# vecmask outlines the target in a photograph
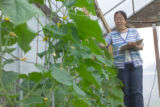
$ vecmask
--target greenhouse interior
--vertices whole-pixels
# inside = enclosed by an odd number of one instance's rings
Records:
[[[160,107],[160,62],[159,53],[160,41],[159,37],[160,33],[160,0],[0,0],[0,107]]]

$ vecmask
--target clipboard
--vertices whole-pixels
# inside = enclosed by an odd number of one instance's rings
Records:
[[[128,44],[126,45],[121,46],[120,50],[122,53],[122,51],[131,49],[129,45]],[[143,41],[143,39],[139,40],[135,42],[132,43],[136,43],[136,45],[140,45]]]

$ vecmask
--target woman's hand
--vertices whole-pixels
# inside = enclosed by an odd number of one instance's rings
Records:
[[[128,47],[132,49],[136,49],[137,45],[136,46],[136,42],[128,42]]]
[[[134,42],[128,42],[128,46],[130,49],[143,50],[143,44],[138,45]]]
[[[101,43],[99,45],[100,48],[105,48],[107,46],[105,44]]]

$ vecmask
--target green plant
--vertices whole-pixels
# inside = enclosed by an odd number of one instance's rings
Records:
[[[14,107],[20,104],[21,107],[51,107],[53,100],[55,100],[55,106],[58,107],[123,107],[123,94],[121,90],[121,82],[117,79],[116,74],[116,70],[112,62],[112,58],[106,50],[100,49],[98,45],[100,42],[105,43],[104,38],[103,40],[102,32],[97,21],[93,20],[82,11],[82,8],[86,8],[90,14],[95,15],[94,0],[56,0],[62,3],[62,5],[55,13],[52,9],[51,5],[50,0],[48,0],[52,12],[48,19],[50,23],[46,25],[41,24],[36,15],[37,14],[42,15],[42,12],[37,8],[30,4],[37,3],[44,5],[44,0],[6,0],[0,0],[1,19],[0,26],[0,50],[1,54],[0,61],[0,95],[5,101],[1,106],[7,106]],[[11,71],[6,71],[3,69],[6,64],[12,63],[16,60],[26,61],[26,58],[20,59],[11,54],[15,49],[10,47],[16,43],[17,43],[26,54],[30,49],[30,44],[33,40],[38,34],[34,32],[27,26],[26,22],[33,17],[34,17],[38,20],[41,25],[43,32],[45,36],[43,40],[48,44],[48,49],[42,52],[37,55],[41,58],[45,57],[45,62],[43,65],[37,64],[34,65],[42,72],[33,72],[28,74],[21,74]],[[62,21],[52,24],[52,20],[55,16],[63,7],[67,8],[64,17],[58,17]],[[9,59],[3,57],[4,54],[9,54],[13,57]],[[19,99],[20,94],[18,93],[23,90],[23,99]],[[21,78],[23,81],[20,85],[18,82]],[[9,7],[11,8],[4,8]]]

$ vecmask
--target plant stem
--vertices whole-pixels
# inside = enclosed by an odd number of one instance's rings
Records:
[[[11,106],[11,107],[15,106],[14,105],[9,96],[6,90],[5,89],[5,88],[2,81],[2,73],[3,71],[2,70],[3,66],[2,61],[2,57],[0,57],[0,84],[1,88],[4,93],[4,95],[8,101],[8,102]],[[1,14],[0,21],[0,56],[2,56],[2,32],[1,34],[2,25],[1,20],[2,16]]]
[[[8,101],[8,103],[9,103],[11,107],[14,107],[14,105],[9,96],[6,90],[5,89],[5,88],[1,79],[0,77],[0,84],[1,88],[4,93],[4,95]]]
[[[51,0],[48,0],[49,6],[49,7],[51,10],[52,12],[53,10],[51,4]]]
[[[52,5],[51,4],[51,0],[48,0],[49,6],[50,10],[51,8],[51,13],[49,17],[50,24],[51,22],[52,24],[52,19],[54,15],[53,12]]]
[[[26,92],[29,90],[25,88],[18,84],[15,85],[17,86],[21,89]],[[32,93],[32,94],[40,97],[40,95],[35,93]]]
[[[55,13],[57,14],[64,6],[63,4]]]
[[[23,99],[17,102],[17,103],[21,103],[31,96],[31,95],[33,92],[37,87],[40,83],[42,79],[40,80],[39,80],[29,92],[25,95]]]
[[[2,27],[1,20],[0,21],[0,56],[2,56],[2,32],[1,31]],[[2,75],[2,57],[0,57],[0,79]]]
[[[11,56],[17,60],[21,60],[21,59],[12,54],[10,54]],[[35,66],[36,63],[35,62],[27,61],[22,61],[27,63],[34,64]],[[1,56],[0,55],[0,57],[1,57]]]
[[[44,27],[44,26],[41,22],[38,17],[35,16],[35,18],[39,24],[40,24],[43,29]]]

